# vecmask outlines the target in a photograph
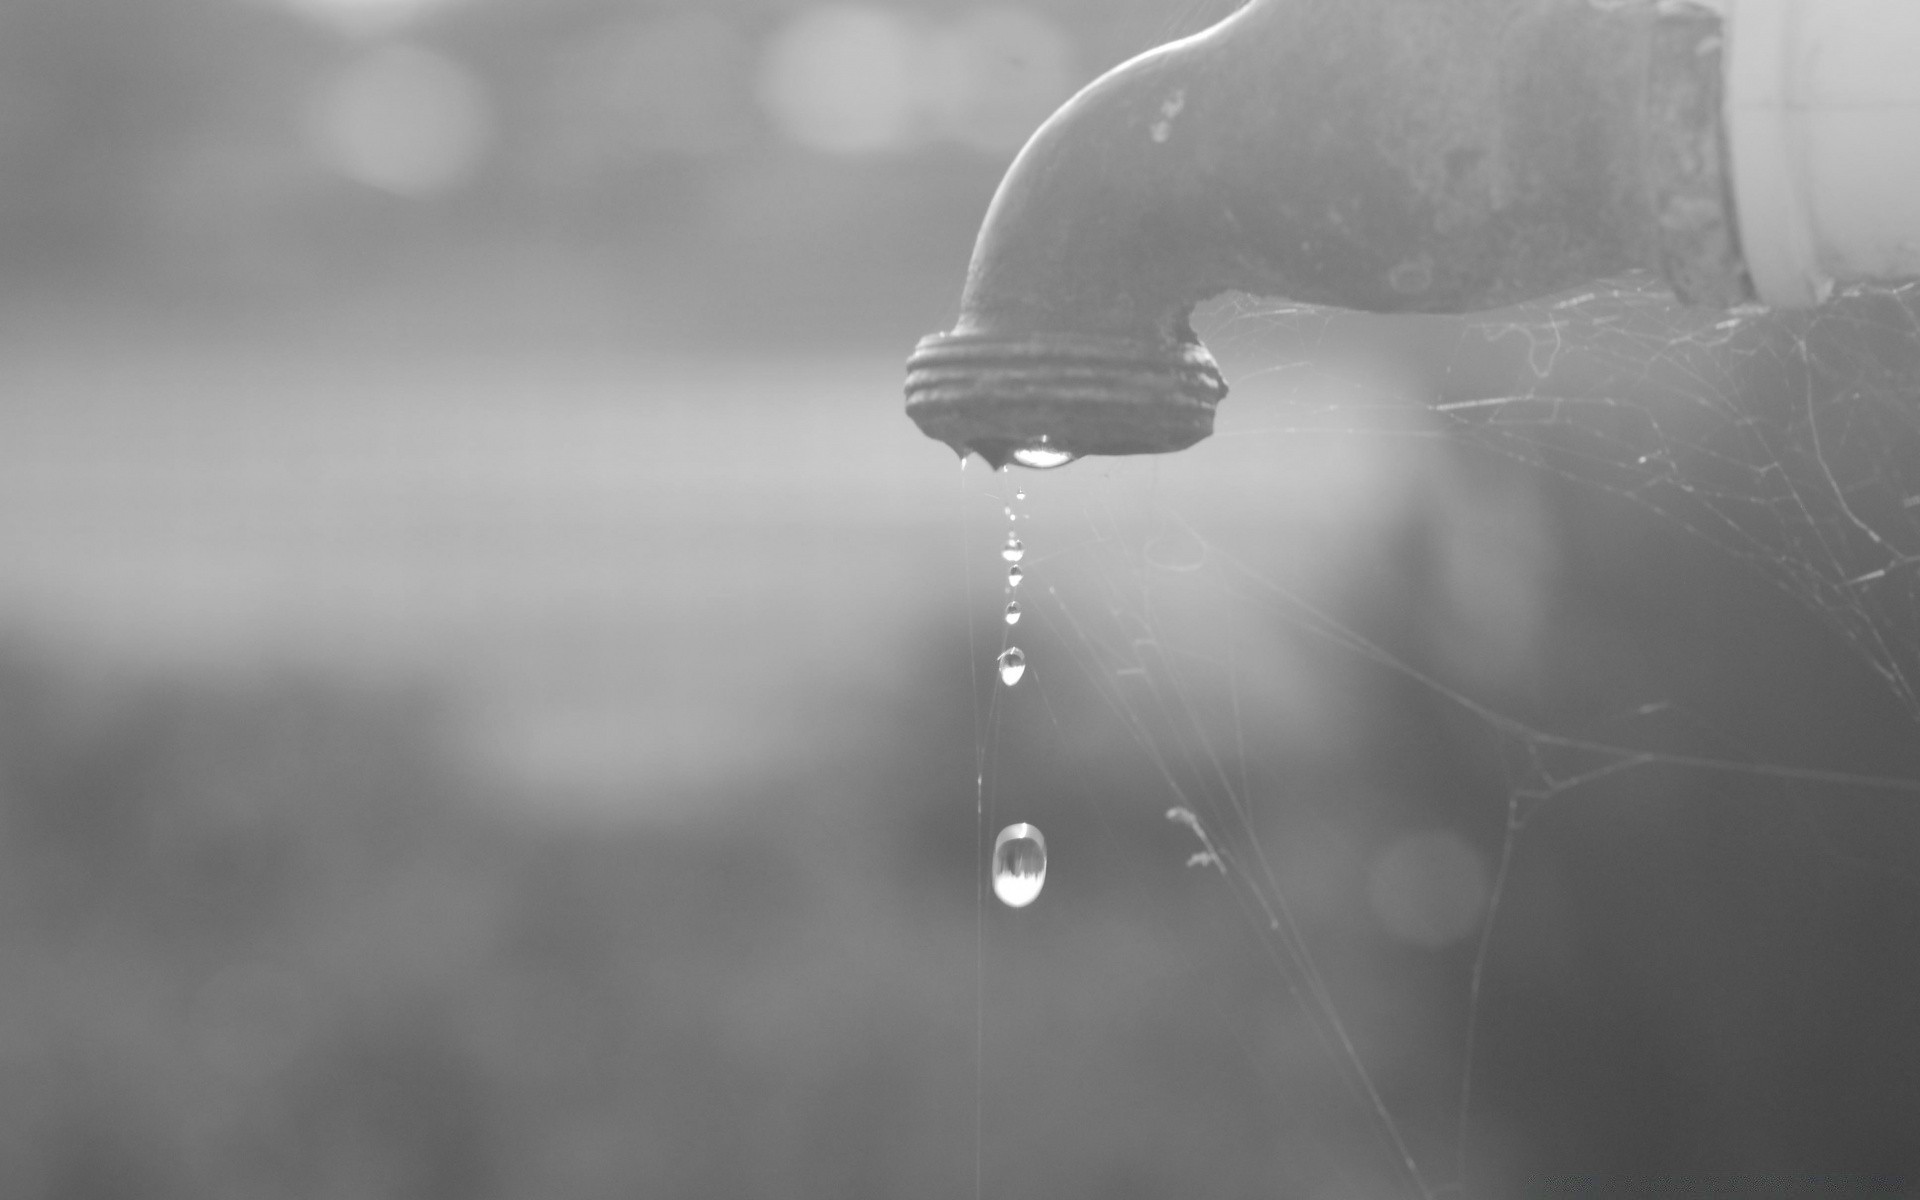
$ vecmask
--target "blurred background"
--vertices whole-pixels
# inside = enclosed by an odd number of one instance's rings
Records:
[[[1391,1138],[1407,1141],[1429,1184],[1477,1195],[1606,1194],[1601,1178],[1814,1179],[1834,1194],[1888,1194],[1920,1170],[1920,1038],[1909,1021],[1916,887],[1911,793],[1792,778],[1767,763],[1920,780],[1913,720],[1861,639],[1912,645],[1912,607],[1849,621],[1767,581],[1813,556],[1789,529],[1708,538],[1636,489],[1538,450],[1454,435],[1422,415],[1436,395],[1546,389],[1535,338],[1227,304],[1206,319],[1236,392],[1207,446],[1159,463],[1086,463],[1026,482],[1030,680],[993,701],[1009,480],[955,462],[901,416],[901,362],[917,336],[950,324],[973,235],[994,185],[1033,126],[1095,73],[1235,7],[1224,0],[9,0],[0,6],[0,1194],[52,1198],[894,1197],[988,1196],[1372,1196],[1416,1193]],[[1330,995],[1393,1114],[1384,1123],[1243,892],[1185,864],[1197,845],[1164,810],[1194,802],[1232,855],[1272,858]],[[982,908],[975,778],[992,823],[1039,822],[1057,861],[1033,909]],[[1747,385],[1675,363],[1604,384],[1680,391],[1696,416]],[[1557,792],[1594,766],[1533,730],[1648,747],[1646,765]],[[1478,1001],[1468,998],[1478,936],[1506,844],[1514,847]],[[1914,337],[1880,327],[1881,396],[1912,380]],[[1853,475],[1904,497],[1883,439]]]

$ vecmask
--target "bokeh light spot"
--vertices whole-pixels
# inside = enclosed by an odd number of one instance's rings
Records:
[[[1443,948],[1471,934],[1478,926],[1488,900],[1488,877],[1481,855],[1457,835],[1445,830],[1410,835],[1397,840],[1375,861],[1369,875],[1368,900],[1377,919],[1394,937],[1431,949]]]
[[[492,141],[492,120],[483,88],[471,71],[441,54],[405,44],[390,44],[366,53],[325,84],[312,102],[310,130],[316,155],[341,174],[367,186],[405,196],[423,197],[451,189],[468,179]]]
[[[914,70],[918,38],[905,20],[891,11],[870,4],[826,4],[805,10],[779,32],[769,45],[760,72],[758,94],[769,114],[790,138],[808,148],[839,154],[861,154],[897,148],[910,138],[918,109]]]

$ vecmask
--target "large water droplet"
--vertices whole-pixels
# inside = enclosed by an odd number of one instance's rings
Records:
[[[1049,469],[1065,465],[1073,460],[1075,455],[1042,442],[1017,448],[1012,453],[1013,460],[1023,466],[1035,469]]]
[[[1012,563],[1020,561],[1024,555],[1024,547],[1022,542],[1010,533],[1006,542],[1001,551],[1001,555],[1005,561]]]
[[[1020,567],[1016,565],[1009,568],[1008,577],[1008,585],[1011,587],[1018,587],[1024,577],[1024,573]]]
[[[1023,907],[1035,900],[1044,886],[1047,863],[1045,842],[1040,830],[1030,824],[1018,823],[1004,828],[996,838],[991,863],[991,874],[994,892],[1003,903],[1015,908]]]
[[[1017,647],[1011,647],[1001,653],[998,659],[998,670],[1003,683],[1008,686],[1016,685],[1026,670],[1026,659],[1024,653]]]
[[[1008,625],[1015,625],[1020,621],[1022,613],[1019,604],[1015,602],[1008,602],[1005,611],[1005,620]]]

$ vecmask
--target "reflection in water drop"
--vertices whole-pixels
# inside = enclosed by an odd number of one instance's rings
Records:
[[[1018,603],[1009,601],[1005,610],[1005,620],[1008,625],[1014,625],[1018,623],[1021,617],[1021,610]]]
[[[1020,567],[1016,565],[1009,568],[1008,577],[1008,585],[1011,587],[1018,587],[1024,577],[1024,573]]]
[[[996,896],[1009,907],[1024,907],[1036,898],[1044,886],[1047,863],[1044,837],[1035,826],[1018,822],[1003,829],[996,838],[991,863],[992,883]]]
[[[1026,670],[1026,659],[1024,653],[1017,647],[1010,647],[1001,654],[998,659],[999,674],[1004,684],[1010,686],[1016,685]]]
[[[1049,469],[1065,465],[1074,460],[1074,455],[1046,444],[1040,443],[1015,449],[1012,453],[1013,460],[1026,467],[1036,469]]]
[[[1010,534],[1008,539],[1001,551],[1001,555],[1005,561],[1012,563],[1020,561],[1024,555],[1024,546],[1019,539]]]

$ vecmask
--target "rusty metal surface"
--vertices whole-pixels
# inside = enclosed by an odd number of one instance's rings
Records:
[[[1700,4],[1669,5],[1656,21],[1651,46],[1647,92],[1647,174],[1650,199],[1660,231],[1659,267],[1678,297],[1688,303],[1724,308],[1755,301],[1757,296],[1740,250],[1727,158],[1723,105],[1723,16]]]
[[[954,357],[939,338],[924,341],[912,360],[908,410],[929,434],[958,448],[991,449],[1041,435],[1075,441],[1081,454],[1176,450],[1196,439],[1196,414],[1224,393],[1216,378],[1184,371],[1198,345],[1186,322],[1194,303],[1229,290],[1373,312],[1455,313],[1503,307],[1667,260],[1684,269],[1689,288],[1718,296],[1697,264],[1738,248],[1713,244],[1729,223],[1705,202],[1713,190],[1708,90],[1671,71],[1672,28],[1656,38],[1657,7],[1567,0],[1258,0],[1207,32],[1143,55],[1090,85],[1037,132],[1000,185],[977,244],[954,334],[979,353]],[[1649,103],[1650,53],[1663,46],[1657,103]],[[1648,125],[1685,118],[1678,135],[1651,138]],[[1096,350],[1058,358],[1062,338]],[[1100,346],[1122,348],[1112,363],[1097,363]]]
[[[1184,448],[1211,434],[1215,407],[1228,389],[1209,353],[1196,341],[1171,349],[1159,343],[1075,335],[1040,334],[1017,340],[986,335],[934,334],[922,340],[908,364],[908,413],[926,433],[961,453],[976,452],[995,468],[1011,460],[1016,449],[1043,443],[1073,457],[1163,452]]]

